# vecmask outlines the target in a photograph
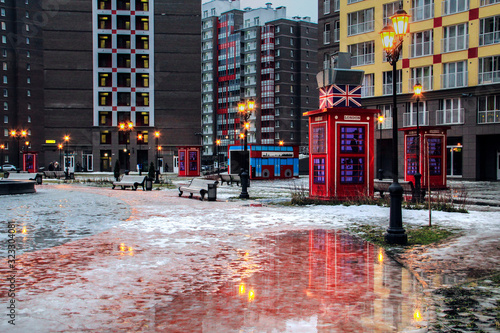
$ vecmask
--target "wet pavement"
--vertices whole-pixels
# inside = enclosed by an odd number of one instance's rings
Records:
[[[280,186],[260,187],[255,184],[249,191],[260,200],[230,201],[238,188],[222,188],[217,202],[206,202],[178,197],[175,189],[149,192],[125,191],[75,185],[45,185],[37,187],[38,193],[34,195],[13,196],[3,201],[8,220],[16,225],[16,243],[18,251],[15,264],[16,296],[16,324],[14,328],[6,319],[0,320],[0,331],[25,332],[101,332],[124,331],[156,332],[423,332],[432,318],[431,306],[422,287],[429,288],[426,275],[435,255],[423,250],[409,258],[419,263],[409,266],[414,275],[373,246],[347,234],[343,229],[355,222],[387,225],[388,208],[374,206],[292,207],[265,205],[264,193],[274,192],[283,193],[297,185],[282,182]],[[476,247],[481,234],[475,226],[481,221],[492,237],[500,233],[499,213],[491,212],[472,213],[459,224],[475,236]],[[458,215],[438,212],[434,215],[435,223],[455,226]],[[442,273],[449,258],[455,258],[451,251],[441,246],[441,265],[434,263],[435,273]],[[426,212],[404,212],[404,218],[414,223],[424,219]],[[12,275],[5,258],[1,260],[0,275],[6,278]],[[9,303],[8,289],[1,288],[0,300],[3,305]],[[474,252],[473,236],[460,240],[456,246],[467,243]],[[473,257],[464,252],[462,261],[472,262]],[[485,254],[489,266],[498,260]],[[7,238],[6,231],[2,230],[0,242]],[[54,234],[48,232],[52,225]]]

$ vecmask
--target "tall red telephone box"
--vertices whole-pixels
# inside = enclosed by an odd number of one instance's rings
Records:
[[[23,165],[22,170],[30,173],[34,173],[37,172],[38,168],[38,153],[32,152],[23,152]]]
[[[426,126],[424,127],[419,127],[419,135],[420,141],[417,145],[417,132],[416,127],[412,127],[401,129],[404,133],[405,169],[405,181],[410,181],[415,184],[414,174],[416,173],[418,160],[420,160],[419,169],[421,175],[421,189],[427,189],[430,181],[430,189],[443,189],[447,187],[446,178],[446,145],[447,131],[451,127],[441,126]],[[417,160],[417,147],[419,147],[419,154]]]
[[[326,199],[350,199],[365,196],[373,196],[374,166],[374,138],[375,126],[374,115],[380,112],[379,110],[347,107],[332,107],[307,112],[303,115],[309,117],[309,145],[310,151],[309,194],[311,198]]]
[[[201,158],[200,154],[201,148],[200,146],[183,146],[178,148],[178,165],[179,169],[178,174],[179,176],[192,177],[196,177],[200,176],[201,162]]]

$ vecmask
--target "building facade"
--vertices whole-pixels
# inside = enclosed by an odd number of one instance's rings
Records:
[[[37,65],[31,64],[31,71],[40,70],[40,79],[31,78],[41,95],[35,109],[33,103],[31,120],[38,116],[41,129],[34,135],[34,126],[21,122],[24,118],[22,110],[16,112],[21,116],[11,127],[31,129],[32,148],[38,152],[40,168],[67,158],[74,171],[110,171],[118,160],[122,169],[135,170],[139,164],[145,167],[156,160],[157,156],[172,167],[177,145],[200,145],[200,85],[199,58],[201,38],[199,29],[201,5],[199,1],[191,0],[180,3],[172,0],[111,0],[83,1],[58,1],[33,11],[33,24],[23,23],[40,34],[39,43],[35,44],[37,53],[33,50],[30,57],[39,54]],[[28,0],[16,1],[17,12],[21,12],[23,6]],[[120,130],[119,125],[129,123],[130,127]],[[26,19],[17,16],[18,25]],[[32,90],[30,98],[38,96]],[[159,132],[159,139],[155,138],[155,132]],[[67,134],[69,141],[62,141]]]
[[[385,117],[383,123],[379,126],[381,138],[377,140],[378,153],[389,157],[383,159],[382,168],[386,177],[390,175],[392,126],[392,80],[396,79],[398,98],[398,128],[416,127],[418,109],[420,126],[449,126],[447,142],[447,173],[449,178],[488,180],[500,179],[500,21],[500,2],[496,0],[413,0],[402,3],[403,9],[410,14],[410,33],[404,40],[402,54],[397,65],[397,77],[393,78],[391,65],[386,61],[379,33],[400,5],[400,1],[344,0],[333,2],[320,0],[320,7],[328,2],[332,6],[338,2],[339,14],[339,43],[323,49],[322,59],[326,59],[337,51],[350,52],[352,68],[365,70],[363,89],[363,106],[369,108],[379,108]],[[418,106],[413,94],[413,87],[417,82],[423,85],[423,93]],[[325,19],[324,10],[319,9],[319,22]],[[398,156],[404,156],[401,143]],[[403,142],[401,132],[399,142]],[[327,46],[325,38],[322,45]],[[320,31],[326,28],[320,26]]]
[[[272,4],[268,3],[265,8],[239,10],[239,1],[215,0],[203,4],[202,17],[202,118],[204,157],[206,164],[215,160],[218,152],[227,159],[228,146],[232,144],[240,144],[240,134],[242,126],[236,105],[242,100],[255,99],[257,107],[250,119],[250,128],[247,139],[249,143],[272,145],[277,144],[281,141],[288,145],[307,146],[307,122],[302,119],[301,114],[312,107],[317,107],[315,76],[317,69],[317,25],[308,18],[286,18],[286,7],[272,8]]]

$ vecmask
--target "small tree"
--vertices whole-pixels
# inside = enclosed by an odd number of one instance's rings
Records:
[[[155,167],[153,162],[151,162],[149,166],[148,172],[148,176],[150,179],[154,179],[155,177]]]
[[[114,172],[114,177],[116,181],[119,181],[120,173],[120,165],[119,160],[117,160],[115,161]]]

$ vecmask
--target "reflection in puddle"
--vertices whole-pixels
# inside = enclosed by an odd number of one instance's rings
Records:
[[[392,332],[425,326],[426,309],[416,279],[405,269],[385,256],[383,250],[341,231],[314,230],[287,233],[265,239],[259,252],[260,270],[247,278],[225,285],[214,294],[195,292],[179,295],[169,304],[160,304],[155,307],[156,328],[170,332]]]

